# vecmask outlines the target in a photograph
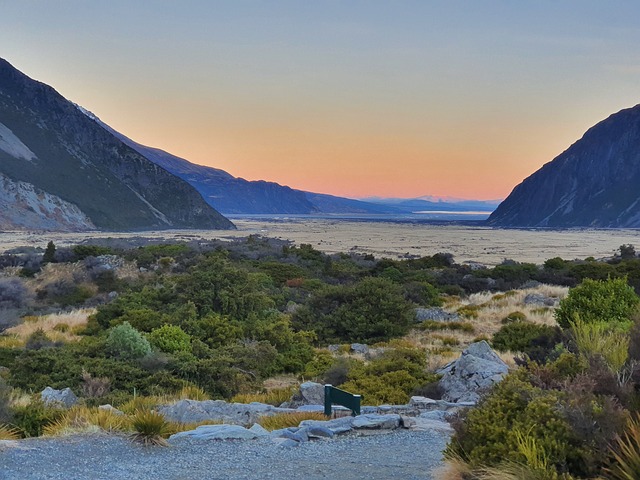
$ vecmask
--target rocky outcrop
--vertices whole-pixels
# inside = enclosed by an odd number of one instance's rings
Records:
[[[46,405],[66,408],[70,408],[78,403],[78,399],[74,393],[73,393],[69,387],[61,390],[57,390],[47,386],[41,393],[41,399]]]
[[[220,424],[222,425],[203,425],[198,427],[194,430],[186,431],[177,433],[171,436],[170,440],[187,437],[199,440],[249,440],[258,438],[260,436],[255,432],[238,425]]]
[[[14,181],[0,173],[0,230],[34,230],[77,231],[92,230],[96,228],[92,221],[74,204],[67,202],[56,196],[35,188],[32,184],[20,181]]]
[[[502,379],[508,372],[508,367],[491,348],[485,340],[472,344],[462,352],[460,357],[437,372],[443,375],[439,382],[444,392],[442,399],[451,402],[477,402],[481,395]]]
[[[439,307],[425,308],[419,307],[421,308],[416,308],[416,313],[415,318],[416,322],[432,321],[439,322],[458,321],[460,318],[457,313],[450,313]]]
[[[257,422],[260,417],[266,415],[273,415],[279,413],[291,413],[296,411],[294,409],[273,407],[273,406],[256,402],[248,404],[234,403],[230,403],[220,400],[194,401],[196,400],[181,400],[173,404],[161,407],[157,410],[169,420],[184,423],[194,423],[209,420],[216,420],[231,424],[246,425],[250,425]]]
[[[552,161],[546,164],[518,185],[491,215],[487,221],[488,225],[523,227],[614,227],[635,228],[640,227],[640,192],[637,187],[640,183],[640,105],[615,113],[587,131],[584,136]]]

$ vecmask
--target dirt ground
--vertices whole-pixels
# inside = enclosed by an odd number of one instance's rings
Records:
[[[546,259],[558,256],[567,259],[610,256],[623,244],[633,244],[640,247],[640,230],[606,230],[584,229],[558,230],[524,230],[444,225],[297,218],[282,220],[233,219],[238,231],[177,230],[124,233],[104,232],[64,233],[0,232],[0,252],[18,246],[31,245],[44,248],[50,239],[58,246],[73,244],[90,237],[119,237],[138,236],[182,240],[205,238],[231,239],[254,234],[292,240],[297,244],[308,243],[320,250],[331,253],[352,251],[372,254],[377,257],[400,258],[409,255],[423,256],[443,252],[452,253],[457,263],[476,262],[488,265],[495,265],[506,259],[512,259],[522,262],[542,263]]]

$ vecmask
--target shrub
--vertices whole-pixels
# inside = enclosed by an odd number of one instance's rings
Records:
[[[28,350],[38,350],[44,348],[50,348],[54,346],[54,343],[40,327],[30,335],[27,339],[25,343],[25,348]]]
[[[630,339],[629,335],[623,332],[612,330],[608,324],[603,322],[586,323],[580,317],[576,317],[575,321],[570,323],[572,336],[578,350],[583,355],[588,358],[598,355],[602,357],[609,368],[614,372],[620,372],[628,357]]]
[[[166,353],[174,353],[180,351],[189,351],[190,347],[191,337],[178,326],[170,325],[163,325],[162,327],[155,329],[149,334],[146,336],[152,346]]]
[[[21,405],[14,408],[14,416],[13,423],[22,433],[26,437],[33,437],[42,436],[44,428],[55,422],[62,417],[65,411],[59,408],[45,405],[40,398],[32,400],[29,405]]]
[[[0,278],[0,308],[4,309],[13,308],[22,308],[28,305],[32,298],[30,291],[25,285],[23,279],[12,277],[10,278]]]
[[[579,315],[581,320],[586,323],[605,322],[613,322],[628,323],[631,316],[640,300],[632,288],[627,283],[626,277],[603,280],[596,280],[586,279],[578,286],[570,290],[568,296],[562,300],[555,312],[555,317],[559,325],[563,328],[569,328],[571,322],[575,319],[575,315]]]
[[[106,345],[108,351],[114,356],[123,359],[135,359],[143,357],[151,352],[151,347],[147,339],[127,322],[112,328],[107,338]]]
[[[520,321],[517,321],[503,325],[493,336],[492,345],[496,350],[504,352],[504,351],[521,352],[526,353],[531,350],[535,346],[534,342],[542,337],[551,337],[557,339],[556,344],[560,339],[559,332],[557,328],[544,325]]]
[[[7,423],[12,419],[11,397],[12,389],[6,383],[4,379],[0,377],[0,424]]]
[[[92,377],[90,373],[83,371],[82,376],[81,390],[84,397],[91,398],[95,398],[102,397],[108,394],[110,390],[111,381],[106,377]]]
[[[520,322],[526,321],[527,319],[526,315],[522,312],[518,311],[515,311],[510,313],[505,317],[503,318],[501,322],[502,324],[506,324],[519,321]]]
[[[617,437],[611,452],[614,462],[605,470],[611,480],[634,480],[640,477],[640,416],[636,415],[630,419],[626,428],[622,435]]]

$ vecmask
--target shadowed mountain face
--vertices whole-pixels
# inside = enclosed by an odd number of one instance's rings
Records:
[[[0,172],[13,182],[23,182],[33,186],[34,191],[45,192],[64,202],[76,206],[97,228],[111,230],[133,230],[175,228],[234,228],[232,223],[207,204],[194,188],[144,157],[107,131],[50,87],[27,77],[0,58]],[[0,206],[5,209],[15,207],[10,203]]]
[[[498,226],[529,227],[640,227],[640,105],[618,112],[588,130],[581,139],[552,161],[546,164],[516,187],[488,219],[488,224]]]

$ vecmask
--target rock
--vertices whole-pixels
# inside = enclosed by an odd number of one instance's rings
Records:
[[[417,322],[432,321],[441,322],[458,321],[460,318],[457,313],[453,313],[447,312],[441,308],[437,307],[431,308],[416,308],[415,321]]]
[[[108,411],[116,415],[125,415],[123,414],[125,413],[109,404],[104,404],[106,405],[102,405],[98,406],[98,409],[101,410]]]
[[[298,407],[297,406],[296,410],[302,412],[324,412],[324,405],[302,405]],[[350,410],[343,407],[341,407],[346,410]],[[333,406],[336,407],[340,407],[338,406]]]
[[[314,382],[305,382],[300,385],[299,391],[294,395],[288,405],[291,407],[299,407],[303,405],[324,405],[324,385]]]
[[[259,437],[269,436],[270,432],[260,425],[261,424],[256,423],[248,430],[255,434]]]
[[[433,420],[437,421],[446,422],[449,418],[453,416],[453,414],[444,410],[434,410],[432,411],[424,412],[419,415],[419,418],[423,418],[429,420]]]
[[[427,431],[434,430],[447,433],[453,433],[453,429],[446,421],[442,421],[419,417],[415,417],[413,425],[409,428],[412,430],[423,431]]]
[[[327,347],[327,348],[330,352],[335,353],[339,352],[341,348],[341,345],[339,344],[332,344]]]
[[[541,307],[551,307],[556,306],[559,301],[557,298],[547,296],[540,294],[531,293],[526,295],[524,299],[524,305],[533,305]]]
[[[276,432],[272,432],[272,436],[279,438],[283,438],[290,439],[297,442],[301,443],[308,442],[309,440],[308,436],[305,430],[301,429],[295,432],[293,432],[287,429],[283,429]]]
[[[375,414],[367,414],[356,416],[353,421],[352,426],[355,429],[395,429],[399,427],[401,418],[398,414],[377,415]]]
[[[61,390],[57,390],[50,387],[46,387],[41,393],[41,398],[46,405],[52,406],[57,405],[65,408],[69,408],[78,403],[78,399],[69,387]]]
[[[231,425],[224,424],[220,425],[203,425],[198,427],[194,430],[176,433],[170,437],[170,441],[179,438],[188,437],[200,440],[227,440],[231,439],[240,440],[249,440],[257,438],[259,435],[252,431],[238,425]]]
[[[350,346],[350,350],[354,353],[362,354],[365,355],[369,352],[369,348],[366,344],[356,343],[352,343]]]
[[[346,417],[341,417],[333,419],[327,421],[317,420],[305,420],[300,423],[300,428],[320,427],[328,429],[336,435],[342,434],[351,431],[354,419],[356,417],[348,416]]]
[[[443,400],[451,402],[477,402],[482,392],[487,390],[502,379],[508,372],[508,367],[489,346],[485,340],[472,344],[463,351],[461,357],[437,372],[443,375],[440,381],[440,385],[444,391]]]
[[[333,438],[335,434],[333,431],[328,428],[320,426],[308,426],[310,427],[305,427],[308,437],[312,439],[315,438]]]
[[[221,400],[209,400],[203,401],[185,400],[181,400],[173,404],[160,407],[157,410],[169,420],[184,423],[193,423],[208,420],[219,420],[228,424],[251,425],[257,422],[260,417],[266,415],[273,415],[279,413],[291,413],[296,411],[294,409],[280,408],[269,405],[256,402],[250,404],[234,403],[228,403]]]
[[[416,417],[413,417],[401,415],[401,419],[400,424],[402,428],[409,429],[413,427],[417,424]]]
[[[279,437],[276,437],[271,440],[279,446],[285,448],[294,448],[299,446],[299,442],[296,441],[291,439]]]

